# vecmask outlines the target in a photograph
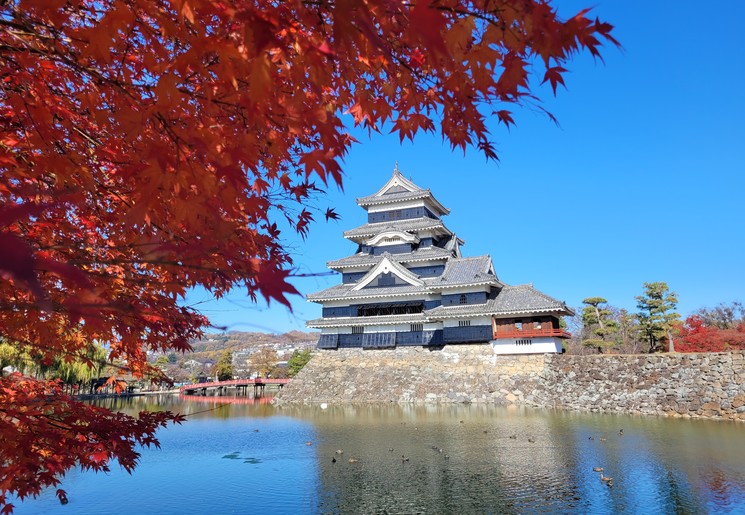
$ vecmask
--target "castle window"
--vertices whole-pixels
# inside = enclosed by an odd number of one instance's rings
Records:
[[[410,331],[413,332],[422,332],[423,330],[423,324],[419,323],[420,324],[411,324],[410,327]]]
[[[542,326],[541,325],[541,320],[539,319],[534,319],[533,322],[534,329],[540,330]]]
[[[467,327],[471,325],[471,321],[469,320],[461,320],[458,323],[460,328],[461,327]]]
[[[515,320],[515,330],[520,331],[524,330],[523,329],[523,325],[522,320]]]
[[[364,332],[364,326],[352,326],[351,330],[352,334],[363,334]]]
[[[467,304],[467,297],[465,294],[461,294],[459,298],[459,304]]]
[[[532,345],[532,340],[528,339],[518,339],[520,340],[516,340],[516,345]]]

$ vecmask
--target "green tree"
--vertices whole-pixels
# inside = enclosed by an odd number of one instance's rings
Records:
[[[232,379],[234,375],[233,358],[232,352],[226,349],[220,356],[215,366],[215,373],[219,381],[223,381]]]
[[[161,355],[156,359],[154,365],[162,369],[166,367],[169,363],[168,357],[164,355]]]
[[[586,334],[591,337],[583,339],[583,345],[597,349],[601,353],[614,345],[616,342],[609,337],[618,330],[618,322],[614,320],[612,311],[608,308],[606,299],[601,297],[589,297],[582,301],[585,306],[582,311],[582,320]]]
[[[311,350],[309,349],[299,350],[295,349],[292,354],[288,361],[287,372],[289,377],[294,377],[308,362],[311,358]]]
[[[675,352],[672,334],[673,323],[681,317],[675,310],[678,301],[676,293],[669,291],[668,285],[664,282],[644,283],[645,293],[636,297],[639,313],[637,314],[641,328],[644,333],[649,344],[649,352],[654,352],[662,350],[662,341],[667,340],[670,352]]]

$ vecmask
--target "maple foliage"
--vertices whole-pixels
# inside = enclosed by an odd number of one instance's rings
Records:
[[[721,352],[736,349],[745,349],[745,323],[741,322],[734,327],[722,328],[712,325],[707,325],[701,316],[691,315],[678,327],[679,341],[675,349],[680,352]]]
[[[490,119],[513,125],[511,107],[539,101],[530,88],[530,70],[545,69],[541,81],[563,86],[566,60],[582,49],[598,57],[602,40],[615,44],[610,25],[590,18],[586,10],[564,20],[544,0],[433,0],[411,3],[394,0],[285,1],[210,0],[8,0],[0,7],[0,338],[33,349],[39,362],[81,359],[93,341],[102,343],[127,372],[139,377],[161,374],[146,361],[146,350],[186,350],[208,321],[198,311],[178,304],[190,287],[204,287],[219,297],[235,287],[290,306],[286,295],[298,293],[287,280],[293,260],[283,246],[277,222],[283,218],[303,236],[316,213],[307,207],[310,198],[329,183],[342,185],[342,160],[355,141],[345,129],[345,120],[373,131],[390,129],[403,140],[423,131],[438,131],[456,148],[476,147],[489,158],[497,158],[487,125]],[[114,456],[125,463],[130,449],[113,442],[148,442],[154,426],[176,417],[130,419],[85,408],[58,394],[53,385],[13,376],[0,378],[0,388],[10,407],[0,413],[0,436],[6,444],[24,443],[31,452],[2,458],[2,493],[35,494],[75,462],[97,469]],[[37,405],[43,390],[45,419],[21,423],[18,414]],[[89,442],[68,447],[78,419],[87,421]],[[29,470],[19,482],[7,471],[25,466]]]

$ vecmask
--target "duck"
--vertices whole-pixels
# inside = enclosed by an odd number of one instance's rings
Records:
[[[388,448],[389,452],[393,452],[394,450],[394,448],[389,448],[389,450]]]
[[[335,457],[332,457],[332,463],[336,463],[337,461]]]
[[[535,443],[535,438],[531,437],[530,437],[527,439],[529,443]]]
[[[619,436],[623,436],[624,435],[624,431],[621,427],[621,429],[619,429]]]
[[[337,449],[335,452],[335,454],[343,454],[343,449]]]
[[[590,440],[594,441],[594,437],[590,436],[589,438],[588,436],[588,440]]]
[[[511,435],[510,434],[509,439],[517,439],[517,435],[513,435],[515,434]]]
[[[409,458],[404,456],[403,454],[401,458],[402,463],[404,462],[408,462],[409,460]]]
[[[351,457],[348,460],[349,463],[355,463],[359,461],[358,459]]]
[[[313,442],[312,441],[308,441],[304,444],[307,446],[312,446],[313,444]]]
[[[593,470],[595,472],[600,472],[600,473],[604,472],[604,468],[600,467],[594,467]]]
[[[601,481],[606,482],[612,482],[613,478],[612,477],[604,476],[602,471],[601,473],[600,471],[600,477]]]

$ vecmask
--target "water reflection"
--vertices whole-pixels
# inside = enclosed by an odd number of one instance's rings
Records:
[[[218,513],[654,513],[745,513],[745,448],[742,444],[745,428],[740,424],[527,410],[481,406],[416,406],[276,407],[221,398],[182,399],[168,395],[160,399],[150,398],[108,400],[109,407],[134,412],[144,409],[166,409],[188,415],[189,423],[160,432],[162,451],[145,450],[140,467],[131,478],[117,471],[106,477],[75,472],[66,479],[72,505],[61,507],[51,493],[38,500],[23,503],[17,513],[203,513],[208,510]],[[602,466],[605,475],[613,477],[613,487],[608,487],[593,468]]]

